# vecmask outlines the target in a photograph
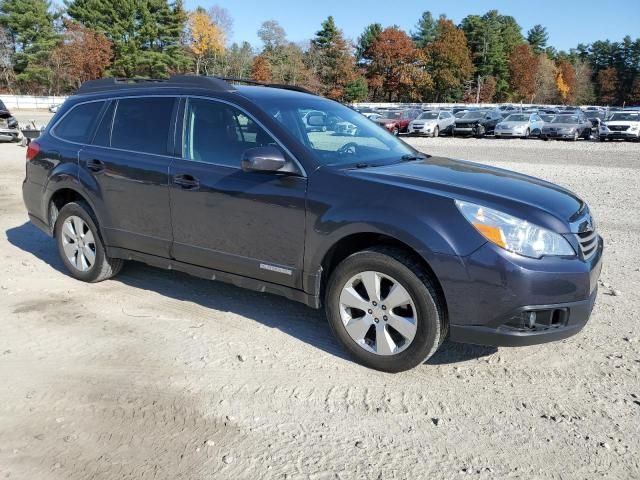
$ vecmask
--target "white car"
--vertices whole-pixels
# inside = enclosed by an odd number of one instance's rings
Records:
[[[357,135],[357,128],[354,124],[347,121],[340,121],[335,124],[334,131],[336,135],[355,136]]]
[[[425,111],[409,124],[408,129],[408,133],[412,134],[425,135],[436,137],[442,132],[450,132],[455,122],[455,117],[451,112],[445,111]]]
[[[640,140],[640,112],[636,111],[629,111],[627,112],[616,112],[611,115],[608,120],[601,123],[599,131],[599,137],[600,141],[604,141],[608,139]]]

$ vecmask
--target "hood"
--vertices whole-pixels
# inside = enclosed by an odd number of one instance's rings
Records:
[[[550,227],[562,233],[568,232],[566,225],[577,217],[584,208],[584,202],[571,192],[563,188],[543,180],[510,171],[469,162],[441,157],[431,157],[421,161],[404,162],[390,165],[352,171],[355,175],[368,177],[372,180],[384,181],[409,188],[423,189],[458,199],[474,202],[498,209],[540,225]],[[555,219],[550,222],[548,215]]]
[[[498,124],[505,125],[510,127],[521,126],[525,126],[529,124],[529,121],[502,121]]]

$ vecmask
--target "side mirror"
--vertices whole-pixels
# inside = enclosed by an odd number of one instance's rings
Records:
[[[312,127],[321,127],[326,126],[326,117],[323,113],[319,112],[317,113],[309,113],[307,116],[307,124]]]
[[[242,155],[241,164],[242,170],[246,172],[258,171],[267,172],[275,172],[280,170],[286,166],[286,161],[281,151],[277,148],[273,146],[262,146],[245,150]]]

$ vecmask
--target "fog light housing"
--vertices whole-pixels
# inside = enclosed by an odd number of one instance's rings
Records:
[[[566,308],[558,308],[555,309],[527,310],[513,316],[502,326],[504,327],[520,331],[539,331],[566,326],[569,316],[569,310]]]

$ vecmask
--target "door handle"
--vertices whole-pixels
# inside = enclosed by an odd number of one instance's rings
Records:
[[[105,170],[105,163],[97,159],[87,160],[87,169],[95,173],[99,173]]]
[[[181,174],[173,176],[173,183],[179,186],[183,189],[190,190],[194,190],[198,189],[200,184],[198,180],[192,176],[188,174]]]

